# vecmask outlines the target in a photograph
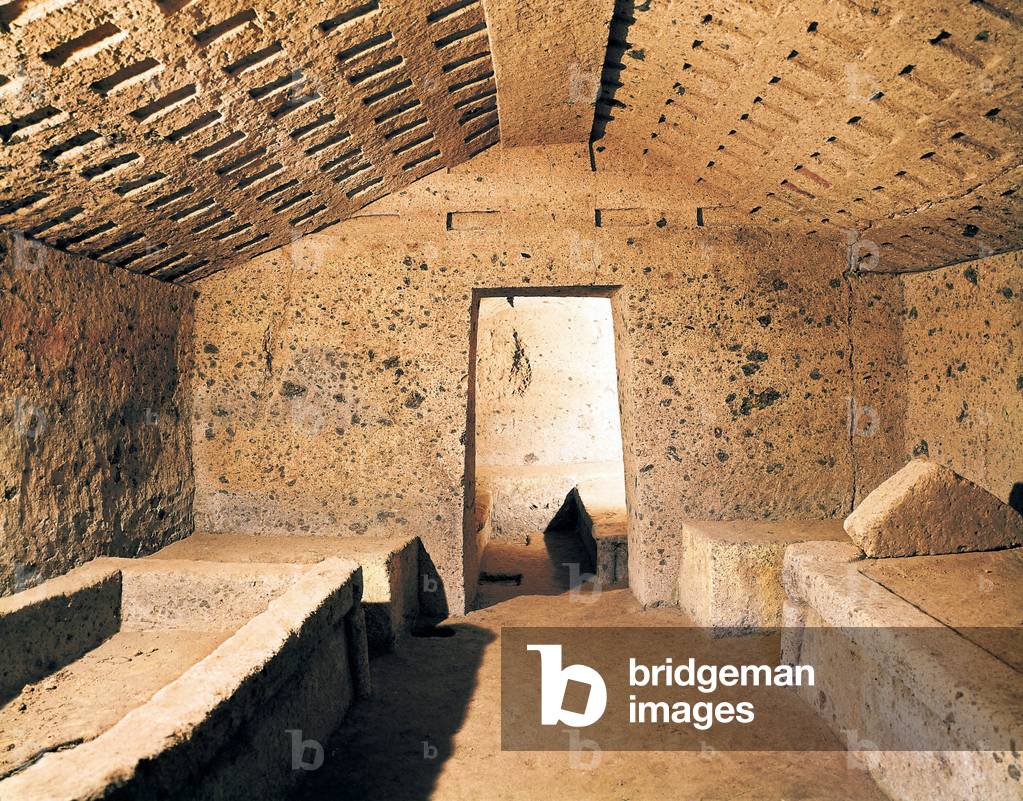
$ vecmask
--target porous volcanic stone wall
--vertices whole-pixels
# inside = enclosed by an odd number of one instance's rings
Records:
[[[418,534],[439,569],[449,609],[458,613],[464,604],[462,532],[471,295],[475,287],[619,285],[613,297],[621,386],[626,477],[631,517],[630,561],[632,590],[645,602],[669,601],[679,555],[677,518],[841,518],[852,508],[857,462],[874,462],[900,434],[883,376],[872,378],[867,398],[884,409],[884,436],[851,437],[849,417],[858,382],[898,339],[869,325],[850,326],[854,309],[867,305],[869,289],[846,277],[845,245],[791,232],[724,227],[704,230],[666,216],[644,227],[594,226],[591,206],[588,230],[579,228],[586,215],[548,211],[462,215],[390,213],[360,218],[201,282],[196,325],[195,469],[197,526],[207,530],[263,533]],[[853,333],[878,340],[853,349]],[[873,311],[880,318],[899,319],[885,307]]]
[[[543,465],[597,461],[618,461],[622,459],[613,332],[609,299],[598,297],[537,297],[481,298],[477,359],[477,464],[502,466]]]
[[[905,462],[904,454],[906,399],[906,374],[903,353],[903,287],[897,277],[860,273],[851,274],[848,280],[849,298],[850,360],[853,390],[848,397],[847,419],[850,442],[855,457],[853,461],[853,506],[857,506],[869,493],[901,468]]]
[[[191,532],[193,491],[189,428],[191,396],[186,365],[192,354],[193,290],[162,283],[4,234],[0,237],[0,595],[24,589],[99,555],[134,556],[145,554]]]
[[[903,276],[905,303],[903,340],[907,375],[906,458],[922,454],[945,464],[1020,509],[1023,505],[1023,284],[1023,253],[1017,251],[928,272]]]

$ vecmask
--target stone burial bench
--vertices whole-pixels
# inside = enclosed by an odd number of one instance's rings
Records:
[[[720,634],[736,633],[780,625],[784,592],[781,581],[781,573],[785,550],[789,545],[811,541],[848,541],[840,520],[736,520],[728,521],[683,519],[681,542],[682,556],[677,588],[678,605],[698,626],[717,629]]]
[[[100,566],[93,561],[41,584],[0,600],[0,705],[5,704],[28,684],[74,661],[120,630],[121,574],[114,566]]]
[[[1023,518],[1007,504],[946,467],[928,460],[913,460],[869,494],[843,522],[837,520],[729,521],[681,520],[681,562],[677,590],[679,606],[697,625],[735,632],[780,625],[784,592],[780,580],[785,551],[791,545],[815,541],[844,543],[858,547],[870,559],[929,554],[946,554],[1014,547],[1023,543]]]
[[[53,626],[52,631],[39,631],[30,659],[4,665],[8,683],[46,678],[0,710],[0,729],[17,728],[25,716],[35,717],[34,746],[0,783],[0,797],[6,801],[85,801],[89,799],[220,799],[282,798],[304,773],[294,763],[327,740],[355,700],[370,693],[365,621],[361,604],[363,572],[356,562],[331,559],[312,565],[237,564],[168,560],[103,558],[0,605],[1,634]],[[20,642],[1,642],[3,653],[21,650]],[[63,715],[55,718],[52,698],[63,698]],[[67,640],[80,619],[83,637]],[[181,644],[208,641],[206,649]]]
[[[220,533],[196,533],[166,547],[147,559],[187,559],[216,562],[315,563],[328,558],[350,559],[362,565],[364,586],[363,602],[371,653],[376,654],[390,650],[413,630],[419,611],[419,537],[405,535],[390,537],[275,535]]]
[[[624,501],[613,492],[608,496],[606,482],[581,482],[569,492],[562,507],[548,528],[555,529],[565,521],[571,521],[594,567],[597,584],[601,589],[615,589],[628,587],[628,519]]]
[[[998,551],[963,573],[955,572],[935,585],[933,559],[960,560],[966,556],[902,558],[899,569],[878,574],[908,595],[899,596],[871,577],[877,567],[896,560],[866,560],[855,545],[833,541],[795,544],[786,549],[782,578],[786,593],[781,651],[782,662],[815,666],[815,686],[798,689],[801,696],[849,746],[850,757],[862,763],[892,801],[932,801],[936,798],[1017,801],[1021,796],[1023,725],[1023,675],[1020,670],[1018,629],[1023,603],[1018,586],[1012,603],[992,606],[978,586],[978,574],[1018,578],[1021,572],[1018,553]]]

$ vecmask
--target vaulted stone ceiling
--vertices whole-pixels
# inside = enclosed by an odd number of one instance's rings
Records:
[[[571,0],[555,5],[528,0],[331,0],[322,3],[167,0],[0,0],[0,225],[55,246],[169,280],[189,281],[322,229],[437,169],[456,166],[500,141],[502,149],[589,143],[599,185],[627,185],[664,198],[664,206],[697,208],[692,225],[788,226],[848,241],[863,270],[900,271],[924,268],[1021,247],[1023,16],[1017,3],[959,0],[731,2]]]
[[[480,0],[405,2],[361,0],[319,3],[174,0],[15,0],[0,7],[4,33],[0,35],[0,224],[62,248],[169,279],[229,266],[343,218],[363,205],[441,167],[459,163],[498,141],[499,125],[487,27]]]
[[[1023,177],[1023,5],[996,0],[907,0],[872,3],[868,0],[713,2],[619,3],[597,113],[596,168],[655,178],[664,185],[691,189],[705,205],[708,220],[833,228],[851,241],[861,237],[865,267],[880,264],[887,270],[913,269],[1020,247],[1022,243],[1020,183]]]

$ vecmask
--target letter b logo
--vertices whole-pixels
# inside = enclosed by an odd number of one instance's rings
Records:
[[[291,760],[292,770],[314,771],[319,769],[324,763],[324,749],[320,743],[312,739],[303,739],[302,731],[289,729],[285,732],[291,736]],[[313,755],[311,760],[305,759],[307,751],[311,751]]]
[[[606,708],[607,694],[605,682],[597,671],[587,665],[575,664],[562,668],[562,645],[535,645],[529,644],[526,650],[539,652],[541,659],[541,725],[554,726],[560,722],[572,728],[580,728],[592,725],[602,716]],[[578,713],[563,709],[565,693],[569,680],[589,685],[589,692],[584,712]]]

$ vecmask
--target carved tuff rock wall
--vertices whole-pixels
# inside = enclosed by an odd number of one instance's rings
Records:
[[[633,589],[644,602],[669,599],[678,561],[677,517],[841,517],[926,440],[929,450],[1006,497],[1017,482],[1019,289],[1017,256],[899,277],[1020,248],[1023,30],[1018,11],[996,2],[805,0],[732,3],[567,0],[557,5],[492,0],[208,3],[185,0],[0,0],[0,227],[69,252],[172,282],[199,282],[192,424],[197,518],[206,530],[419,534],[441,571],[450,608],[461,609],[475,556],[463,548],[462,504],[473,478],[464,476],[470,294],[476,287],[614,285]],[[68,417],[66,442],[10,439],[3,515],[15,562],[60,569],[88,553],[152,544],[187,526],[187,445],[178,428],[111,433],[143,408],[187,414],[187,399],[172,385],[189,322],[185,295],[160,294],[143,280],[71,258],[74,269],[32,274],[2,300],[39,330],[81,333],[56,350],[62,372],[50,373],[52,343],[5,321],[5,398],[38,397],[48,416],[83,403],[95,417]],[[133,363],[102,344],[119,336]]]
[[[832,241],[864,240],[862,268],[886,272],[936,266],[1020,247],[1023,49],[1019,10],[988,0],[793,1],[603,0],[539,4],[518,0],[257,0],[77,0],[7,0],[0,9],[0,225],[59,247],[172,281],[189,282],[322,228],[440,168],[454,166],[502,141],[511,148],[592,143],[591,166],[698,206],[706,221],[814,230]]]
[[[167,280],[193,280],[329,225],[371,201],[444,166],[458,163],[498,141],[499,125],[487,26],[480,0],[448,4],[368,0],[354,3],[237,2],[178,0],[12,0],[0,6],[0,224],[59,247]]]
[[[0,233],[0,523],[0,595],[24,589],[99,555],[134,556],[148,553],[192,531],[192,478],[189,421],[191,405],[188,362],[192,355],[192,290],[165,284]]]
[[[1023,254],[1016,252],[966,263],[936,271],[901,277],[905,292],[903,332],[907,378],[906,449],[912,454],[924,454],[944,463],[1019,509],[1023,508],[1023,436],[1020,429],[1023,424]]]
[[[850,436],[850,405],[876,351],[884,351],[889,329],[856,327],[858,336],[879,341],[852,347],[850,318],[866,301],[858,279],[846,276],[846,249],[815,238],[746,228],[691,226],[687,215],[605,214],[596,227],[593,200],[567,159],[543,172],[495,158],[486,172],[463,169],[437,178],[343,226],[203,282],[197,307],[195,441],[197,527],[216,530],[386,534],[399,529],[420,535],[441,571],[453,610],[462,599],[462,510],[471,294],[475,287],[620,285],[613,298],[624,387],[622,399],[626,473],[632,520],[633,589],[644,600],[667,599],[678,556],[678,517],[844,517],[852,506],[857,464],[868,464],[902,450],[901,415],[882,378],[873,376],[868,405],[879,409],[881,424],[871,436]]]
[[[477,417],[477,464],[507,466],[529,464],[551,465],[621,459],[621,447],[613,330],[610,301],[600,297],[548,297],[481,298],[478,330],[476,411]]]
[[[1021,110],[1020,95],[1023,51],[1019,8],[999,2],[936,2],[913,0],[865,3],[855,0],[727,3],[696,0],[616,2],[594,127],[596,168],[691,191],[708,216],[752,224],[808,226],[834,237],[869,240],[862,269],[889,271],[911,270],[1020,247]]]

